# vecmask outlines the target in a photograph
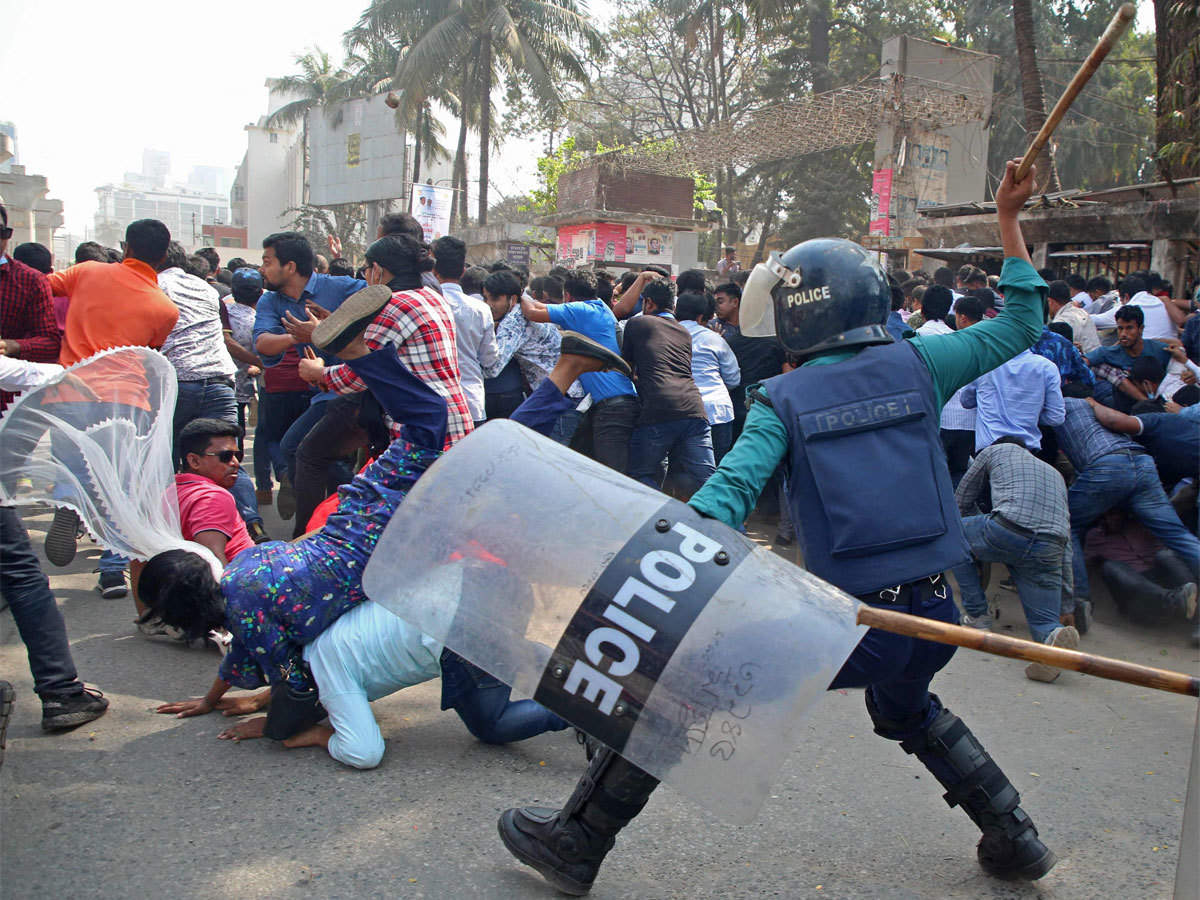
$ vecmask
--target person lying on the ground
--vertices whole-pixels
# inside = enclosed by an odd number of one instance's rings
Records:
[[[347,613],[304,648],[304,657],[313,674],[328,721],[310,726],[283,740],[285,748],[323,746],[336,761],[365,770],[379,765],[386,745],[370,706],[373,701],[442,675],[443,679],[442,709],[453,708],[474,736],[485,743],[504,744],[569,727],[567,722],[532,700],[509,701],[510,688],[462,660],[416,628],[375,603],[366,602]],[[218,738],[239,741],[262,737],[266,733],[267,717],[261,716],[240,723],[221,732]],[[261,709],[271,703],[267,692],[262,692],[238,710]]]
[[[227,627],[233,636],[231,647],[205,697],[161,705],[157,711],[187,717],[211,712],[232,685],[253,689],[269,683],[272,689],[272,714],[280,727],[268,731],[293,733],[318,721],[317,688],[302,650],[335,621],[365,599],[361,576],[378,538],[415,481],[442,453],[448,416],[445,401],[401,364],[393,344],[370,352],[360,334],[388,298],[372,291],[349,299],[314,330],[313,343],[343,359],[369,386],[387,413],[405,425],[400,437],[368,468],[340,490],[339,508],[319,531],[294,543],[268,542],[244,551],[227,566],[218,584],[207,563],[194,553],[176,549],[153,557],[140,575],[141,599],[166,623],[182,629],[187,636],[200,636],[217,627]],[[608,351],[582,336],[571,336],[566,346],[587,354],[566,362],[556,377],[573,379],[602,360],[620,368],[625,364]],[[554,425],[538,412],[537,392],[528,399],[527,424],[540,430]]]

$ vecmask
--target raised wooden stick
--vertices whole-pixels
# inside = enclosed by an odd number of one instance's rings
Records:
[[[1115,15],[1096,45],[1076,73],[1028,148],[1014,176],[1014,182],[1020,182],[1027,176],[1030,168],[1075,99],[1126,30],[1136,15],[1136,6],[1132,3],[1124,3]]]
[[[862,605],[857,616],[857,623],[885,631],[936,642],[955,645],[1003,656],[1035,662],[1155,689],[1193,696],[1200,696],[1200,678],[1182,673],[1154,668],[1100,656],[1055,647],[875,607]]]

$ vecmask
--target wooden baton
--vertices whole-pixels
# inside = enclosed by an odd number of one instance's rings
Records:
[[[1116,13],[1092,51],[1077,71],[1027,150],[1014,176],[1014,182],[1020,182],[1026,177],[1033,164],[1075,99],[1126,30],[1136,15],[1136,6],[1132,3],[1124,3]]]
[[[1144,666],[1124,661],[1056,647],[880,608],[864,605],[859,608],[857,620],[859,624],[896,634],[973,649],[1002,656],[1051,665],[1057,668],[1076,671],[1103,678],[1196,697],[1200,695],[1200,678],[1183,673]]]

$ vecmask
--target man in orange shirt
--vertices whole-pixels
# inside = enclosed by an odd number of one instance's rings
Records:
[[[123,245],[124,259],[119,265],[90,261],[47,275],[53,295],[69,297],[68,311],[59,362],[66,367],[107,349],[124,346],[146,346],[159,349],[178,320],[178,308],[157,285],[157,270],[166,255],[171,233],[160,220],[141,219],[128,225]],[[47,534],[45,549],[48,560],[59,566],[68,565],[75,555],[78,518],[72,510],[60,507]],[[106,550],[100,559],[100,592],[106,599],[126,596],[125,560]],[[114,384],[108,400],[121,399],[135,407],[145,403],[144,391],[137,385]]]

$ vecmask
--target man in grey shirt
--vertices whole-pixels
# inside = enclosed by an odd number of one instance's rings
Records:
[[[486,418],[483,368],[493,367],[498,360],[498,350],[491,311],[486,303],[463,292],[459,283],[465,271],[466,245],[461,239],[445,235],[434,242],[432,249],[435,259],[433,273],[439,282],[442,293],[454,316],[456,335],[456,344],[460,381],[475,427],[479,427]]]
[[[1052,646],[1077,649],[1080,635],[1075,627],[1061,625],[1059,620],[1064,584],[1071,584],[1071,548],[1066,486],[1056,470],[1030,453],[1016,438],[1003,437],[979,452],[955,492],[969,546],[977,560],[1005,563],[1016,586],[1033,639]],[[993,622],[974,562],[968,562],[953,570],[962,591],[963,625],[988,630]],[[1056,667],[1033,663],[1025,670],[1029,679],[1051,682],[1061,673]],[[990,494],[990,514],[976,514],[976,505]]]

